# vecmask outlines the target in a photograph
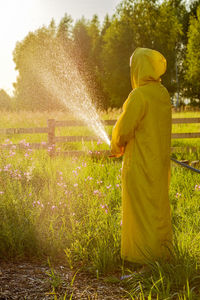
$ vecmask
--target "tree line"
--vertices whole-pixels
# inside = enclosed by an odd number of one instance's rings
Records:
[[[104,23],[100,24],[97,14],[90,20],[82,18],[74,23],[71,17],[66,13],[57,26],[53,18],[48,26],[43,26],[34,32],[30,32],[23,40],[17,43],[13,53],[13,59],[19,74],[14,85],[14,96],[8,102],[4,91],[0,91],[0,108],[10,107],[7,103],[16,109],[41,110],[64,109],[63,103],[50,92],[47,85],[42,84],[44,78],[49,79],[49,86],[57,82],[64,83],[65,99],[73,94],[68,92],[70,88],[70,73],[72,64],[67,62],[70,60],[78,71],[86,86],[92,100],[97,107],[105,109],[109,107],[121,107],[127,96],[131,90],[130,79],[129,61],[132,53],[137,47],[148,47],[159,51],[167,58],[167,71],[161,80],[170,93],[174,105],[179,105],[186,99],[190,99],[190,105],[200,106],[200,0],[195,0],[188,3],[182,0],[122,0],[117,7],[113,16],[105,15]]]

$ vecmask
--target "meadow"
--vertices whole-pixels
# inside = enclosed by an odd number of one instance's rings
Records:
[[[132,274],[137,269],[137,265],[126,265],[120,258],[121,204],[121,159],[110,159],[106,157],[93,158],[86,155],[79,157],[68,157],[58,156],[50,159],[48,151],[31,149],[29,142],[47,142],[45,133],[29,135],[1,136],[0,143],[10,144],[20,142],[25,145],[24,150],[17,151],[14,146],[9,150],[1,150],[0,161],[0,258],[4,260],[8,259],[38,259],[55,261],[65,261],[71,269],[77,270],[81,268],[93,273],[97,277],[101,276],[115,280],[121,280],[114,275]],[[125,288],[130,299],[200,299],[200,176],[172,163],[171,174],[170,197],[174,237],[174,249],[170,263],[158,261],[150,265],[148,271],[144,273],[135,273],[123,282]],[[40,113],[30,113],[24,112],[14,113],[0,112],[0,128],[35,127],[46,126],[47,119],[68,120],[65,112]],[[172,154],[178,159],[196,160],[200,158],[200,139],[172,140],[172,146],[178,146],[185,147],[190,145],[198,147],[198,152],[182,152]],[[84,149],[88,151],[108,149],[108,146],[99,141],[90,143],[75,143],[69,146],[67,143],[58,145],[60,149]],[[183,125],[175,124],[172,132],[200,132],[200,124],[189,124]],[[57,130],[56,135],[88,134],[88,128],[63,128]],[[186,112],[176,113],[172,117],[200,117],[200,112]],[[119,114],[119,110],[101,114],[102,119],[115,119]],[[108,126],[107,131],[111,135],[112,128]]]

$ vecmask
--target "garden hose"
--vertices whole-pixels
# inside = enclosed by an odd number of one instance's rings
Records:
[[[171,157],[171,160],[176,163],[182,166],[183,167],[184,167],[191,170],[192,171],[197,173],[200,174],[200,170],[192,167],[186,164],[175,159]]]
[[[171,160],[176,163],[182,166],[183,167],[184,167],[190,170],[199,174],[200,174],[200,170],[190,166],[185,163],[182,162],[177,160],[176,159],[171,157]],[[117,158],[122,156],[124,154],[120,154],[116,155],[109,155],[109,158]]]

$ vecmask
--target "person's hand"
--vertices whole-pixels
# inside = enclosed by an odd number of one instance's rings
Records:
[[[109,155],[110,158],[118,158],[124,155],[125,147],[120,147],[120,152],[118,153]]]

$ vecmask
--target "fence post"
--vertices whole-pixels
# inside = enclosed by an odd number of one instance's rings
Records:
[[[48,129],[48,141],[49,153],[50,157],[53,157],[55,154],[55,119],[48,119],[47,123]]]

